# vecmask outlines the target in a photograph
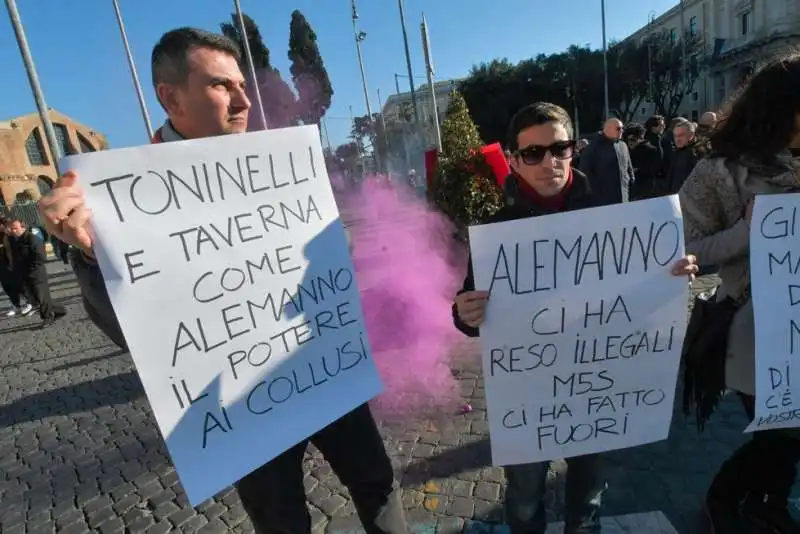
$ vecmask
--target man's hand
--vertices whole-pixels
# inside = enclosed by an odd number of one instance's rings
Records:
[[[83,189],[78,183],[78,174],[70,171],[59,178],[53,190],[39,200],[39,210],[48,233],[55,236],[62,241],[79,248],[88,256],[93,257],[93,238],[89,222],[92,214],[85,204],[85,195]]]
[[[488,291],[470,291],[456,295],[455,302],[458,315],[462,322],[468,326],[475,328],[479,327],[482,323],[484,319],[486,307],[489,295]]]

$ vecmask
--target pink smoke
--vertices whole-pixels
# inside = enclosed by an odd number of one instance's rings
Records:
[[[451,320],[451,305],[453,296],[462,283],[466,259],[464,252],[452,242],[453,227],[444,217],[434,211],[406,185],[389,184],[385,177],[374,177],[365,181],[359,191],[342,193],[340,202],[345,222],[349,224],[357,279],[360,287],[367,329],[377,366],[385,385],[385,393],[371,403],[376,416],[384,421],[450,414],[463,406],[451,368],[451,349],[458,337]]]

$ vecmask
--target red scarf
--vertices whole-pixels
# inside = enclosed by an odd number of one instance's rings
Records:
[[[521,177],[517,176],[521,194],[527,201],[544,210],[553,212],[560,211],[564,207],[573,183],[573,174],[571,166],[568,171],[566,183],[561,191],[555,195],[547,197],[541,195]]]

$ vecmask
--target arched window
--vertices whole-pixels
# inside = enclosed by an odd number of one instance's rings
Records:
[[[80,145],[81,153],[95,152],[96,150],[92,144],[82,134],[78,133],[77,135],[78,139]]]
[[[67,127],[63,124],[55,123],[53,125],[55,132],[56,140],[59,146],[62,156],[64,156],[75,153],[70,141],[68,132]]]
[[[43,196],[49,193],[52,189],[52,183],[50,179],[44,176],[39,176],[37,180],[37,186],[40,193]]]
[[[36,166],[43,166],[48,165],[48,162],[39,128],[34,128],[31,132],[26,140],[26,151],[30,164]]]

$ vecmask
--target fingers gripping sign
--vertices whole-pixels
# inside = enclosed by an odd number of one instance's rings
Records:
[[[77,173],[70,171],[59,178],[52,191],[39,200],[39,210],[48,232],[64,242],[79,248],[87,255],[93,256],[93,238],[90,225],[92,213],[85,203],[85,193],[78,181]]]
[[[480,326],[483,322],[485,315],[485,311],[489,296],[489,291],[467,291],[456,296],[455,300],[458,316],[466,325],[475,328]]]

